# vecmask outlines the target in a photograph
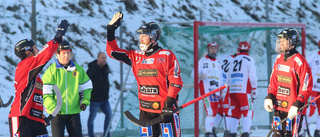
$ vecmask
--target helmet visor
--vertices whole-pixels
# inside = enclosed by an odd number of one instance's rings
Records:
[[[150,39],[152,39],[156,41],[157,35],[156,31],[151,31],[147,29],[139,29],[136,31],[135,38],[136,40],[140,40],[140,35],[143,34],[147,34],[148,35]]]
[[[290,44],[291,46],[290,41],[288,38],[278,37],[276,41],[276,52],[279,53],[287,53],[290,49]]]

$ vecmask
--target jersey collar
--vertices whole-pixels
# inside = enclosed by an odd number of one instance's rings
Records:
[[[67,69],[67,71],[74,71],[76,67],[73,61],[71,60],[70,59],[70,64]],[[63,65],[59,63],[58,58],[56,61],[56,68],[59,69],[64,69]]]

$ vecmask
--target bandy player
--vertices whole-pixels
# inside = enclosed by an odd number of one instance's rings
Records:
[[[257,98],[258,93],[257,88],[257,82],[255,62],[253,58],[249,56],[249,51],[251,47],[247,41],[240,41],[238,48],[238,52],[235,57],[231,63],[230,69],[228,74],[230,77],[229,85],[230,87],[229,93],[231,106],[230,106],[229,110],[231,113],[230,123],[237,123],[235,124],[230,124],[231,137],[237,137],[237,131],[239,120],[243,115],[243,125],[241,137],[249,137],[250,129],[252,121],[253,115],[253,100]]]

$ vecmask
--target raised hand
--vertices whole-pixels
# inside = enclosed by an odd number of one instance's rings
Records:
[[[68,21],[66,20],[62,20],[57,29],[56,34],[54,37],[54,40],[60,44],[61,43],[64,36],[66,32],[69,25]]]
[[[123,14],[121,12],[117,12],[116,15],[115,13],[112,19],[108,24],[108,29],[115,30],[116,29],[121,25],[121,21],[123,17]]]

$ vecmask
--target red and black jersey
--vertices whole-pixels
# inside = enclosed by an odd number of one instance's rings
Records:
[[[129,51],[119,48],[115,40],[107,42],[107,53],[110,57],[118,60],[132,66],[133,73],[137,81],[138,86],[139,90],[138,98],[139,98],[140,109],[144,111],[155,113],[161,113],[161,109],[162,109],[167,98],[170,97],[177,98],[177,96],[182,87],[183,83],[180,76],[180,69],[178,61],[175,55],[171,51],[160,48],[151,55],[147,56],[144,51],[138,50],[129,50]]]
[[[17,65],[15,73],[15,79],[14,83],[15,93],[15,98],[10,111],[9,118],[14,117],[24,116],[32,120],[40,122],[44,122],[43,117],[43,104],[42,91],[42,81],[39,75],[39,73],[51,58],[53,56],[59,45],[58,43],[54,43],[53,41],[49,41],[37,55],[27,58],[23,60]]]
[[[307,62],[303,56],[299,53],[295,53],[295,54],[285,60],[283,54],[278,55],[274,65],[270,80],[270,84],[268,88],[268,93],[272,93],[276,97],[277,101],[274,108],[277,110],[288,112],[292,104],[297,100],[302,101],[300,102],[305,103],[309,97],[312,90],[313,83],[311,70]]]

